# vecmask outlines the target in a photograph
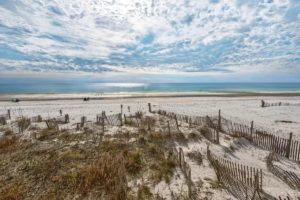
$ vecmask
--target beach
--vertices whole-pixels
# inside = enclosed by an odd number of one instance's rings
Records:
[[[293,133],[293,139],[300,142],[300,106],[287,106],[261,107],[261,100],[271,103],[279,102],[294,103],[300,103],[300,96],[282,96],[278,95],[274,96],[265,95],[239,96],[198,96],[194,97],[186,95],[177,95],[171,94],[159,98],[156,93],[149,96],[144,95],[140,98],[136,96],[127,94],[116,96],[99,96],[96,94],[59,94],[39,95],[35,94],[33,95],[13,95],[1,96],[0,109],[0,114],[5,113],[10,109],[12,121],[19,117],[24,116],[28,118],[39,115],[44,119],[60,118],[60,109],[63,115],[68,114],[71,122],[64,124],[59,124],[59,130],[71,130],[70,134],[80,134],[83,132],[76,130],[76,123],[80,122],[82,117],[86,117],[87,121],[93,123],[97,121],[97,115],[105,111],[106,115],[113,115],[121,113],[127,116],[135,115],[136,112],[142,112],[145,116],[154,117],[158,117],[157,112],[161,110],[189,116],[208,116],[212,118],[219,115],[219,110],[222,117],[246,125],[251,125],[252,120],[255,127],[259,127],[276,136],[288,139],[291,133]],[[264,192],[275,197],[288,195],[292,198],[298,197],[299,191],[291,188],[285,183],[269,171],[266,165],[266,159],[270,153],[270,151],[255,147],[246,140],[242,138],[230,138],[226,134],[220,133],[220,145],[215,145],[204,138],[200,140],[193,140],[187,139],[185,143],[175,140],[173,145],[177,148],[181,148],[185,154],[187,163],[191,166],[192,181],[195,188],[200,179],[203,185],[197,194],[208,199],[238,199],[229,194],[225,189],[219,188],[212,188],[211,181],[216,179],[215,173],[208,161],[205,157],[201,165],[197,164],[194,160],[187,156],[189,152],[199,151],[204,158],[206,154],[207,145],[210,144],[210,150],[216,155],[228,160],[252,167],[262,169],[263,178],[262,185]],[[158,193],[167,199],[172,199],[173,192],[183,191],[185,194],[189,188],[186,186],[184,176],[178,167],[175,172],[177,178],[173,177],[169,183],[162,181],[151,188],[151,193]],[[281,158],[281,162],[275,162],[284,169],[298,173],[300,168],[298,163]],[[189,128],[188,123],[180,122],[180,131],[188,137],[194,129]],[[103,135],[114,137],[118,129],[115,127],[108,127],[107,132]],[[129,183],[133,188],[141,183],[140,175]],[[32,131],[26,130],[23,134],[23,138],[31,138]],[[133,132],[137,130],[125,124],[123,132],[126,130]],[[46,123],[36,123],[35,125],[42,129],[47,128]],[[7,100],[11,98],[18,98],[22,101],[15,103]],[[230,149],[235,148],[232,152],[232,156],[224,151],[224,148]],[[151,109],[156,113],[149,113],[148,103],[151,103]],[[90,97],[90,101],[83,101],[83,97]],[[130,141],[136,141],[133,137]]]

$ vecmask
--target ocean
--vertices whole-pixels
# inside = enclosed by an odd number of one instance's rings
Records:
[[[134,93],[182,93],[186,92],[191,93],[236,93],[259,92],[283,92],[281,93],[290,92],[300,92],[300,83],[8,83],[10,84],[0,83],[0,94],[44,94],[55,93],[55,94],[66,93]]]

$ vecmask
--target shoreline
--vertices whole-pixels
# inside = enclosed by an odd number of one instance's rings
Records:
[[[84,100],[82,99],[88,97],[92,100],[99,100],[122,99],[146,98],[175,98],[206,97],[263,97],[300,97],[300,93],[296,93],[286,92],[282,93],[254,92],[241,92],[239,93],[181,93],[146,93],[148,94],[140,93],[134,93],[136,94],[128,93],[117,94],[113,93],[109,94],[110,93],[104,94],[91,93],[69,94],[12,94],[14,95],[8,94],[4,94],[0,95],[0,102],[5,102],[10,101],[17,98],[21,101],[46,101],[69,100]]]

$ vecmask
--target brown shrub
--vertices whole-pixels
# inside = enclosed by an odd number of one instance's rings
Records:
[[[24,198],[24,197],[28,191],[24,186],[20,186],[20,185],[19,181],[15,181],[6,185],[0,189],[0,200],[16,200]]]
[[[125,171],[124,167],[123,160],[120,156],[105,154],[102,158],[95,163],[78,170],[75,177],[74,186],[75,193],[84,195],[89,193],[95,188],[101,192],[101,196],[107,195],[108,199],[126,199],[127,182],[126,180]]]
[[[0,154],[3,153],[11,153],[18,150],[20,146],[19,140],[19,136],[13,136],[11,137],[5,137],[1,139],[0,140]]]

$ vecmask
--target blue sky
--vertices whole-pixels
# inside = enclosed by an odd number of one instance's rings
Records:
[[[73,79],[115,82],[267,82],[300,82],[300,0],[194,0],[175,0],[171,1],[143,0],[139,1],[115,0],[0,0],[0,78],[13,80],[17,78],[34,79]]]

